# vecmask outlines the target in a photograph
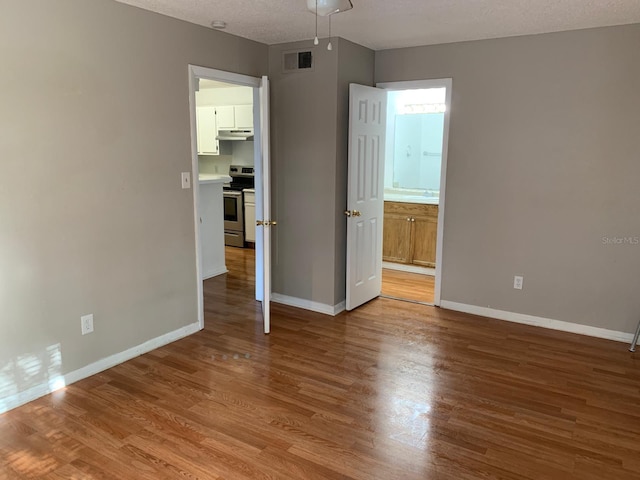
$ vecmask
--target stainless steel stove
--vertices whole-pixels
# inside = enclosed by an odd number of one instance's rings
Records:
[[[240,247],[245,247],[244,210],[243,190],[249,188],[255,188],[254,173],[254,168],[247,166],[231,165],[229,169],[229,175],[232,179],[229,185],[225,185],[223,190],[224,208],[224,223],[225,245]]]

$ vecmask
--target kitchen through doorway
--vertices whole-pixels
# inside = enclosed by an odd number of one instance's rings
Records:
[[[203,268],[203,280],[228,271],[227,253],[230,249],[255,249],[256,234],[255,211],[255,180],[253,94],[253,88],[209,79],[199,79],[198,89],[195,93],[197,132],[199,186],[204,191],[207,180],[226,177],[223,186],[222,202],[223,208],[223,223],[217,225],[216,229],[222,229],[224,237],[224,270]],[[207,259],[206,251],[211,246],[203,240],[203,259]],[[208,197],[201,195],[201,201],[209,201]]]
[[[387,90],[387,123],[384,180],[384,205],[382,263],[382,296],[431,305],[438,305],[440,300],[440,278],[442,251],[444,198],[451,87],[451,79],[398,82],[376,85]]]
[[[258,300],[262,300],[262,292],[266,275],[262,260],[264,256],[263,235],[256,235],[256,217],[262,218],[262,214],[257,215],[255,210],[264,208],[263,190],[261,182],[265,174],[262,115],[268,110],[263,105],[263,88],[267,78],[260,79],[202,67],[190,66],[193,87],[190,91],[194,201],[196,216],[196,243],[198,278],[198,298],[200,309],[200,326],[204,327],[204,302],[203,293],[206,281],[217,276],[230,274],[229,263],[233,263],[234,256],[227,253],[231,250],[250,251],[255,274],[250,277]],[[268,324],[265,316],[265,331]]]

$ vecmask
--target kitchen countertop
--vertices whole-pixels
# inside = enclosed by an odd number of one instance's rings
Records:
[[[199,174],[199,182],[202,186],[204,184],[227,183],[231,181],[231,177],[227,175],[219,174]]]
[[[242,190],[244,191],[242,192],[247,193],[255,193],[255,188],[247,188]]]

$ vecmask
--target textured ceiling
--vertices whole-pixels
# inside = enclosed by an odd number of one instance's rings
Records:
[[[352,0],[354,6],[352,10],[333,16],[332,36],[339,36],[375,50],[531,34],[634,23],[640,23],[640,0]],[[306,0],[117,0],[121,2],[208,27],[213,20],[224,20],[228,25],[226,32],[267,44],[275,44],[314,38],[315,16],[306,9]],[[328,37],[328,19],[319,17],[319,37]]]

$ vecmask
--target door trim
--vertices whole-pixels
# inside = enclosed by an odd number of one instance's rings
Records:
[[[195,94],[197,90],[197,79],[208,79],[243,86],[251,87],[255,89],[260,87],[261,83],[260,78],[189,64],[188,69],[191,146],[192,168],[192,181],[194,212],[196,267],[197,293],[198,325],[200,329],[204,329],[204,298],[202,262],[202,247],[200,239],[199,182],[199,169],[197,147],[196,104]],[[256,250],[263,247],[256,242]]]
[[[444,116],[443,141],[441,168],[439,209],[438,215],[436,248],[436,267],[434,295],[434,306],[441,306],[441,294],[443,258],[444,217],[446,194],[446,179],[449,139],[449,133],[451,106],[452,78],[443,78],[441,79],[430,79],[409,81],[387,82],[376,83],[376,87],[391,91],[436,88],[446,87],[446,110]]]

